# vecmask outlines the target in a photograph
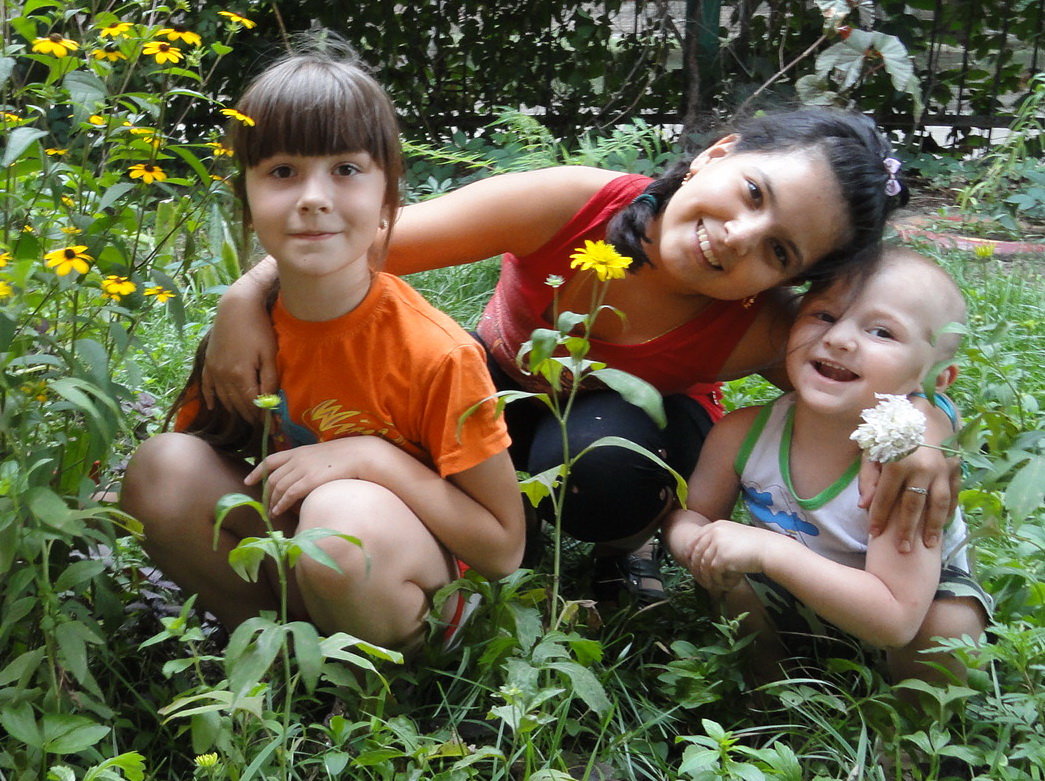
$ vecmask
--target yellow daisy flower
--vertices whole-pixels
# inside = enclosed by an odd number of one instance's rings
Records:
[[[6,267],[13,259],[12,255],[9,251],[0,252],[0,268]]]
[[[255,120],[243,114],[237,110],[229,108],[231,109],[221,109],[222,114],[251,127],[255,126]]]
[[[0,112],[0,118],[5,122],[19,122],[22,118],[15,114],[8,112]]]
[[[68,153],[68,149],[60,148],[45,148],[45,153],[50,156],[62,156]]]
[[[227,18],[230,22],[241,25],[247,29],[252,29],[256,26],[255,22],[247,18],[233,12],[227,11],[218,11],[218,14]]]
[[[91,51],[90,55],[96,59],[114,62],[127,59],[114,43],[109,43],[102,48],[98,48]]]
[[[214,157],[231,156],[234,154],[232,149],[219,142],[209,142],[205,144],[212,149],[212,153]]]
[[[155,57],[157,64],[163,64],[167,62],[176,63],[183,59],[183,55],[180,49],[162,41],[150,41],[145,44],[142,50],[143,54]]]
[[[14,295],[14,290],[10,284],[6,281],[0,279],[0,300],[2,300],[10,297]]]
[[[106,123],[106,119],[99,115],[91,115],[87,120],[88,123],[95,126],[104,126]]]
[[[74,208],[76,204],[75,200],[71,196],[67,195],[62,195],[60,199],[65,206],[69,208]]]
[[[76,245],[48,252],[44,256],[47,267],[52,268],[58,276],[64,276],[74,271],[80,274],[86,273],[93,258],[86,254],[87,245]]]
[[[102,280],[101,286],[104,297],[117,301],[121,300],[121,298],[132,293],[136,290],[136,285],[126,277],[114,275],[109,275]]]
[[[50,54],[60,58],[79,48],[79,44],[74,41],[64,38],[60,33],[53,33],[45,37],[34,40],[32,44],[32,51],[37,53]]]
[[[145,289],[144,294],[147,296],[154,296],[159,303],[165,303],[176,295],[173,291],[170,291],[159,285],[155,285]]]
[[[159,30],[157,35],[165,36],[169,41],[183,40],[187,45],[198,46],[202,43],[202,39],[199,34],[189,30],[183,26],[174,24],[170,27]]]
[[[625,269],[633,262],[630,257],[623,256],[610,244],[601,240],[594,242],[586,239],[584,248],[577,248],[571,256],[571,267],[595,271],[600,281],[623,278],[625,274]]]
[[[129,22],[119,22],[101,28],[99,32],[99,37],[106,38],[126,37],[126,33],[134,26]]]
[[[72,226],[68,226],[61,228],[61,232],[67,235],[77,235],[83,232],[79,228]]]
[[[152,164],[136,164],[129,169],[130,178],[141,179],[143,183],[148,184],[155,182],[161,182],[167,179],[167,175],[159,166]]]

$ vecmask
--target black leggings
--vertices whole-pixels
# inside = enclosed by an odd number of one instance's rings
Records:
[[[606,542],[630,537],[647,528],[671,501],[676,483],[671,474],[639,453],[617,446],[601,446],[584,455],[572,468],[563,510],[563,529],[575,539],[592,542]],[[713,423],[706,409],[694,399],[681,393],[663,397],[668,426],[660,430],[642,409],[631,404],[611,389],[578,393],[567,422],[569,452],[575,454],[603,436],[617,436],[639,445],[657,455],[687,480],[695,467],[703,442]],[[562,463],[562,436],[557,422],[551,412],[539,401],[519,400],[505,406],[505,419],[513,442],[509,450],[516,468],[533,475]],[[518,383],[491,360],[487,361],[497,390],[519,389]],[[544,501],[537,512],[546,521],[554,520],[551,500]]]

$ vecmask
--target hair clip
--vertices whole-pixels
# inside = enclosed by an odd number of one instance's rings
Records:
[[[650,207],[655,212],[659,210],[660,206],[660,202],[657,197],[649,193],[642,193],[634,198],[632,202],[634,204],[642,203]]]
[[[897,177],[901,164],[898,159],[887,157],[882,161],[888,176],[885,186],[885,192],[887,196],[895,196],[901,193],[901,185]]]

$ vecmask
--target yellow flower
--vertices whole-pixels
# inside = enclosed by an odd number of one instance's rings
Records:
[[[32,46],[32,51],[44,54],[51,54],[58,58],[63,57],[79,48],[79,44],[71,40],[64,38],[61,34],[53,33],[45,37],[34,40]]]
[[[0,253],[0,268],[5,267],[14,259],[9,251],[5,251]]]
[[[255,120],[243,114],[235,109],[222,109],[221,113],[226,116],[231,118],[251,127],[255,126]]]
[[[99,32],[99,37],[106,38],[126,37],[126,32],[132,28],[133,24],[129,22],[119,22],[101,28]]]
[[[621,255],[613,246],[602,240],[594,242],[586,239],[584,248],[577,248],[571,256],[571,267],[586,270],[594,270],[600,281],[623,278],[625,274],[625,270],[631,263],[633,259]]]
[[[258,395],[253,401],[254,405],[262,409],[269,410],[277,408],[280,403],[280,396],[272,394],[268,394],[266,395]]]
[[[214,157],[233,156],[233,150],[219,142],[209,142],[205,145],[212,148]]]
[[[167,179],[167,175],[159,166],[152,164],[136,164],[129,169],[129,174],[131,178],[140,178],[144,184],[150,184],[154,182],[161,182]]]
[[[159,285],[155,285],[145,289],[144,294],[147,296],[154,296],[159,303],[165,303],[176,295],[173,291],[170,291]]]
[[[62,156],[68,153],[68,149],[60,148],[46,148],[45,153],[50,156]]]
[[[142,50],[143,54],[147,55],[154,56],[158,64],[162,64],[167,62],[176,63],[183,59],[183,56],[180,49],[162,41],[150,41],[145,44]]]
[[[175,24],[169,28],[165,28],[158,31],[157,35],[165,36],[170,41],[176,41],[181,40],[190,45],[197,46],[201,44],[202,40],[200,35],[185,28],[184,26]]]
[[[93,49],[90,54],[97,60],[104,60],[112,62],[127,59],[125,55],[121,52],[115,44],[110,43],[101,48]]]
[[[61,232],[62,232],[68,235],[76,235],[82,232],[79,228],[72,226],[68,226],[61,228]]]
[[[194,760],[195,765],[198,767],[205,768],[216,767],[218,763],[218,757],[216,753],[207,753],[205,754],[197,755]]]
[[[136,290],[136,285],[126,277],[114,275],[109,275],[102,280],[101,285],[104,297],[118,301],[124,296],[131,294]]]
[[[87,247],[83,245],[76,245],[48,252],[44,256],[47,267],[52,268],[58,276],[64,276],[73,271],[82,274],[86,273],[93,258],[86,254]]]
[[[95,126],[104,126],[106,123],[106,119],[99,115],[93,115],[88,118],[87,122]]]
[[[27,395],[32,397],[37,401],[42,403],[48,400],[48,387],[46,381],[34,381],[36,382],[26,383],[20,387],[21,391]]]
[[[992,258],[995,252],[995,245],[986,243],[984,244],[979,244],[974,247],[974,253],[977,258],[986,260]]]
[[[2,300],[10,297],[15,293],[12,287],[6,280],[0,280],[0,300]]]
[[[1,112],[0,117],[5,122],[20,122],[22,118],[15,114],[8,112]]]
[[[218,14],[223,16],[230,20],[230,22],[241,25],[248,29],[252,29],[257,25],[254,21],[230,11],[218,11]]]

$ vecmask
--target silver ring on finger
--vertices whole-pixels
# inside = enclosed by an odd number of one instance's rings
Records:
[[[923,487],[912,486],[908,486],[905,490],[924,496],[928,495],[928,489]]]

